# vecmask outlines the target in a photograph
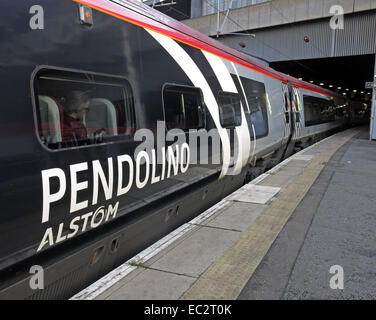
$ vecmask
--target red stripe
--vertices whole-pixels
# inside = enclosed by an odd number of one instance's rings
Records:
[[[296,87],[325,95],[343,97],[333,92],[291,77],[250,59],[241,53],[218,42],[159,12],[139,2],[135,4],[130,4],[129,8],[107,0],[71,0],[89,6],[94,9],[117,18],[164,35],[185,44],[211,53],[225,59],[285,83],[289,81]]]

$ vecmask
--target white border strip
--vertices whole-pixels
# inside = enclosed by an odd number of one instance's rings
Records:
[[[144,262],[148,260],[195,227],[194,225],[186,224],[183,225],[149,247],[137,255],[127,261],[91,285],[75,295],[69,299],[72,300],[92,300],[104,292],[131,272],[137,268],[137,266],[131,266],[130,263],[133,262]]]
[[[226,200],[222,200],[201,214],[172,232],[143,251],[127,261],[91,285],[69,299],[70,300],[93,300],[127,275],[137,268],[136,266],[131,266],[130,262],[145,262],[149,260],[171,244],[193,229],[199,224],[207,219],[230,204],[230,202]]]

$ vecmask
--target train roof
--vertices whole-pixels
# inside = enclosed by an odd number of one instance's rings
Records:
[[[333,97],[345,98],[342,95],[315,85],[297,79],[291,76],[282,73],[254,60],[242,53],[219,42],[158,11],[137,0],[72,0],[72,1],[86,5],[94,9],[128,22],[162,34],[181,42],[216,55],[227,60],[231,61],[285,83],[290,81],[293,86]]]

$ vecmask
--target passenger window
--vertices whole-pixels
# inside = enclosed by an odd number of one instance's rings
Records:
[[[41,141],[50,149],[60,149],[85,145],[89,145],[121,140],[132,138],[135,131],[135,119],[133,97],[132,91],[128,81],[120,77],[78,72],[49,69],[43,69],[37,73],[34,82],[34,88],[36,100],[38,130]]]
[[[304,95],[303,99],[304,103],[304,112],[305,126],[309,126],[321,124],[335,121],[335,116],[337,107],[334,105],[334,101],[332,101],[320,98],[309,96]]]
[[[236,126],[240,126],[242,121],[241,114],[241,109],[240,98],[238,94],[227,92],[220,92],[218,95],[220,121],[223,128],[232,128]]]
[[[266,93],[265,86],[263,83],[244,77],[239,77],[242,84],[242,88],[239,84],[239,80],[237,75],[232,75],[234,81],[236,85],[239,92],[243,92],[243,88],[245,93],[248,104],[243,105],[244,110],[248,126],[251,132],[253,131],[252,124],[255,129],[256,137],[259,138],[267,136],[269,131],[268,122]]]
[[[185,86],[171,85],[165,85],[163,89],[163,100],[165,117],[166,127],[168,130],[175,129],[189,130],[190,129],[199,129],[205,127],[205,112],[201,90],[198,88]]]

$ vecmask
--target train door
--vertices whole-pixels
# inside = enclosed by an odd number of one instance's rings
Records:
[[[284,108],[284,115],[285,127],[283,140],[283,144],[287,143],[292,133],[292,127],[291,122],[292,124],[291,104],[291,96],[289,92],[289,88],[288,84],[282,83],[283,100]]]
[[[294,87],[293,90],[292,108],[293,112],[294,132],[294,139],[300,138],[302,129],[301,124],[301,116],[302,106],[300,96],[299,89]]]
[[[284,151],[283,151],[281,160],[288,156],[292,154],[295,146],[295,142],[293,138],[294,138],[297,131],[297,119],[300,126],[300,112],[298,112],[295,93],[294,89],[290,81],[286,84],[282,84],[283,95],[284,99],[285,123],[285,134],[283,142],[284,146]]]

